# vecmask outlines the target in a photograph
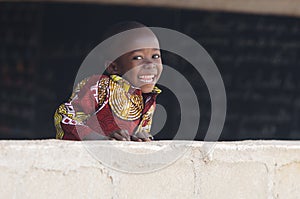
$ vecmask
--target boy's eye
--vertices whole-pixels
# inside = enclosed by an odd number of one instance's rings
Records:
[[[157,59],[161,58],[160,57],[160,55],[158,54],[156,54],[152,56],[152,58]]]
[[[135,56],[134,55],[133,60],[140,60],[144,58],[141,56]]]

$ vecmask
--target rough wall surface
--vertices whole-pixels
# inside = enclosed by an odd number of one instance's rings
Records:
[[[160,141],[148,143],[120,142],[107,141],[91,142],[95,146],[105,146],[108,158],[110,150],[116,152],[120,151],[130,153],[144,153],[148,151],[159,151],[162,147],[170,146],[184,151],[183,155],[174,162],[161,169],[144,173],[125,172],[115,169],[120,162],[121,156],[112,156],[111,161],[112,167],[106,166],[87,150],[87,143],[79,142],[52,140],[43,140],[41,141],[0,141],[0,198],[7,198],[131,198],[170,198],[237,199],[296,199],[300,197],[300,142],[284,141],[254,141],[209,143],[201,142],[167,141]],[[139,160],[126,161],[128,167],[135,166]],[[145,163],[148,167],[159,163],[154,161]]]

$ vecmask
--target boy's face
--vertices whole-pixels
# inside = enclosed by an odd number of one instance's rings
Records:
[[[143,93],[148,93],[152,91],[154,86],[158,80],[162,71],[162,64],[160,54],[160,50],[156,49],[152,49],[146,48],[148,49],[141,49],[134,51],[128,53],[122,56],[117,60],[117,64],[120,68],[120,74],[125,79],[130,82],[133,86],[141,88]]]
[[[115,66],[117,70],[117,74],[122,76],[125,79],[130,82],[133,86],[141,88],[143,93],[148,93],[152,91],[161,74],[162,70],[162,64],[158,41],[156,37],[148,35],[143,37],[135,38],[136,39],[128,44],[136,46],[139,41],[139,39],[143,39],[153,43],[154,48],[143,48],[132,51],[125,54],[118,58],[115,62]]]

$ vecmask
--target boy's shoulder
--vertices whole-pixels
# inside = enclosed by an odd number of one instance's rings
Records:
[[[73,90],[82,90],[84,88],[90,88],[94,86],[100,82],[101,81],[109,81],[109,76],[105,75],[94,75],[89,77],[88,77],[82,80],[77,84],[75,89]]]
[[[78,83],[77,84],[73,90],[72,97],[71,95],[70,100],[74,98],[77,95],[81,96],[82,95],[83,95],[89,91],[94,90],[94,88],[100,87],[103,88],[108,86],[110,77],[106,75],[94,75],[83,79]]]

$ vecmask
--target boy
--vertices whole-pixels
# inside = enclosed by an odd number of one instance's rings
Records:
[[[156,103],[156,96],[161,92],[155,85],[162,71],[162,64],[161,60],[158,40],[152,31],[141,24],[134,22],[127,22],[116,25],[108,35],[115,35],[122,32],[136,28],[142,29],[124,38],[118,39],[113,43],[108,51],[113,52],[117,48],[134,49],[123,54],[113,61],[106,60],[106,72],[102,75],[94,75],[83,80],[76,87],[69,101],[59,106],[55,113],[55,126],[57,131],[56,138],[61,139],[73,140],[94,139],[105,139],[129,141],[151,141],[152,137],[150,133],[152,118]]]

